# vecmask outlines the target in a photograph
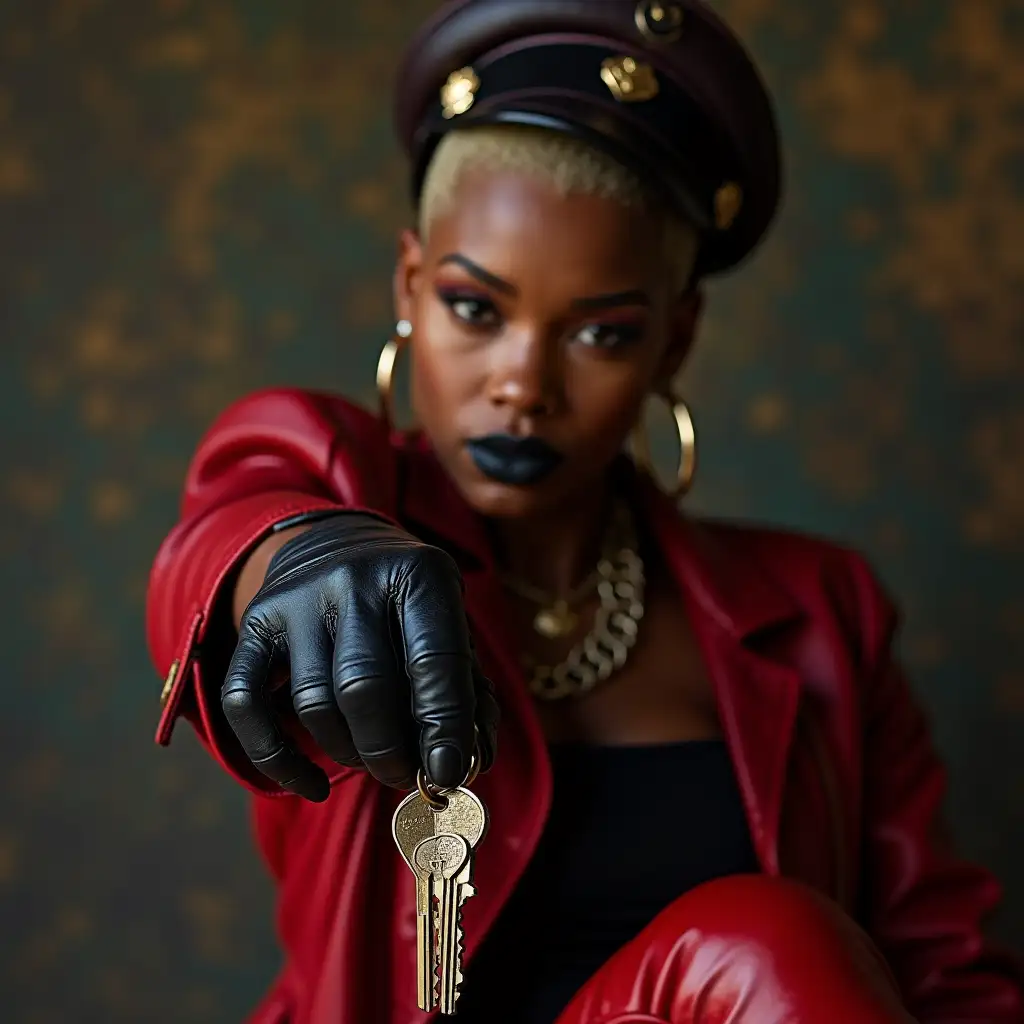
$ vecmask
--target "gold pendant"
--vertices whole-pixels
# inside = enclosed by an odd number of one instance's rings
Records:
[[[561,638],[571,633],[578,623],[578,617],[564,601],[556,601],[553,605],[541,609],[534,618],[533,625],[536,632],[548,639],[556,639]]]

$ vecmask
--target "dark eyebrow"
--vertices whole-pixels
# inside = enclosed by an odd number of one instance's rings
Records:
[[[645,291],[638,289],[633,289],[620,292],[574,299],[572,303],[574,308],[587,311],[594,311],[626,306],[650,306],[650,299]],[[518,290],[514,285],[500,277],[491,273],[461,253],[450,253],[439,259],[439,266],[450,264],[457,265],[479,281],[497,291],[510,296],[517,296]]]
[[[445,256],[439,260],[439,267],[450,263],[459,266],[472,276],[482,283],[495,290],[513,297],[519,293],[515,286],[501,278],[489,272],[462,254],[453,253]]]
[[[645,291],[638,289],[634,289],[621,292],[575,299],[572,304],[574,308],[585,310],[600,310],[626,306],[650,306],[650,299]]]

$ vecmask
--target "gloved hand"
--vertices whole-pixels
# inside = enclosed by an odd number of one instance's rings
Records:
[[[384,784],[405,788],[414,784],[418,768],[424,767],[430,782],[447,789],[464,782],[476,742],[484,771],[493,760],[498,712],[490,681],[481,672],[472,649],[458,569],[448,554],[369,514],[341,511],[288,541],[272,558],[263,584],[242,617],[237,645],[222,688],[222,708],[247,756],[259,770],[287,790],[317,802],[327,798],[330,786],[323,771],[288,745],[270,709],[266,689],[273,670],[290,667],[290,697],[299,720],[320,749],[341,765],[364,767]]]

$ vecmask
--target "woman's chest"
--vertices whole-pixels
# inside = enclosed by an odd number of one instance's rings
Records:
[[[844,713],[839,682],[832,693],[828,681],[804,679],[797,631],[785,649],[747,647],[715,623],[704,621],[691,625],[680,600],[653,584],[638,641],[623,668],[585,694],[547,703],[532,695],[515,628],[494,628],[499,616],[479,614],[478,649],[485,671],[493,677],[502,711],[498,767],[477,785],[500,805],[506,798],[526,812],[510,843],[518,850],[531,850],[549,813],[545,795],[550,786],[547,748],[569,743],[606,747],[655,745],[722,739],[735,773],[741,805],[762,869],[802,879],[826,892],[850,891],[855,882],[861,800],[854,763],[859,757],[857,722]],[[466,607],[484,613],[489,605],[471,600]],[[491,597],[491,608],[501,607],[501,590]],[[676,784],[674,779],[654,781],[664,790]]]
[[[536,708],[546,739],[551,743],[572,742],[604,746],[638,744],[660,744],[711,739],[721,735],[714,690],[682,606],[669,587],[656,584],[650,588],[636,643],[622,667],[584,694],[555,701],[535,700]]]

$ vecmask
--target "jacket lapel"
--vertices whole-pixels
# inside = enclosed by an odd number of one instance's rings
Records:
[[[715,692],[722,726],[731,752],[755,846],[764,871],[779,875],[779,829],[790,749],[796,722],[800,689],[799,678],[793,668],[770,659],[759,648],[759,641],[771,631],[801,618],[800,608],[733,545],[725,545],[717,532],[681,516],[674,504],[643,478],[639,484],[650,528],[681,590]]]

